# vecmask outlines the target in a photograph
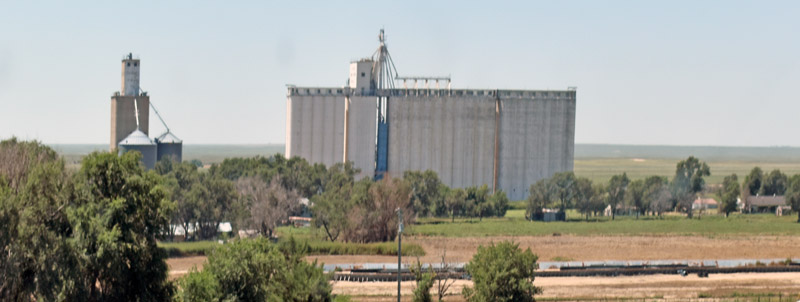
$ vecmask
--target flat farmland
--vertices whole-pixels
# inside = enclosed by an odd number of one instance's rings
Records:
[[[642,179],[653,175],[670,177],[674,175],[677,162],[682,159],[676,158],[659,159],[645,158],[576,158],[574,162],[574,171],[577,176],[586,177],[596,183],[606,183],[613,175],[625,173],[632,179]],[[725,176],[736,173],[741,181],[752,168],[757,166],[766,172],[777,169],[788,175],[800,174],[800,161],[785,159],[781,161],[774,161],[770,159],[739,161],[716,161],[699,158],[705,161],[711,167],[711,176],[706,177],[706,184],[720,184]]]

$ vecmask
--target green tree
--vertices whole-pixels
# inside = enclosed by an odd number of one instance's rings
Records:
[[[63,160],[56,157],[53,150],[37,142],[21,142],[12,139],[0,143],[0,216],[0,278],[0,301],[28,301],[85,300],[88,288],[87,283],[81,283],[80,259],[69,241],[71,229],[67,216],[72,185],[66,173]]]
[[[758,194],[760,193],[764,176],[761,167],[754,167],[747,176],[746,176],[742,185],[742,198],[744,199],[748,196]]]
[[[201,173],[198,182],[194,183],[188,193],[193,208],[197,235],[202,239],[208,239],[213,238],[217,235],[220,224],[224,221],[234,221],[239,219],[233,215],[240,212],[235,208],[237,206],[238,196],[235,186],[233,182],[218,175],[207,173]]]
[[[439,198],[434,200],[433,209],[433,215],[437,217],[448,217],[450,214],[447,203],[447,197],[450,193],[451,189],[447,186],[443,184],[440,184],[438,189],[439,193],[438,192]]]
[[[672,182],[672,194],[677,202],[678,209],[686,211],[688,218],[692,218],[692,205],[696,197],[698,192],[702,191],[705,184],[704,177],[711,175],[709,166],[695,157],[691,156],[685,160],[680,161],[676,166],[676,172]]]
[[[579,213],[586,215],[586,220],[588,221],[590,214],[597,211],[597,206],[595,201],[598,199],[597,196],[598,195],[590,179],[580,177],[582,178],[577,178],[575,187],[576,189],[575,202],[575,206]]]
[[[765,176],[762,184],[760,194],[766,196],[779,195],[784,195],[787,186],[788,178],[785,174],[781,172],[777,168]]]
[[[210,302],[219,301],[223,298],[219,283],[214,275],[212,275],[210,271],[206,270],[199,271],[194,267],[189,273],[179,280],[180,290],[176,297],[176,301],[191,302]]]
[[[786,200],[791,206],[792,210],[798,214],[798,218],[797,222],[800,223],[800,174],[791,177],[788,182],[788,186],[785,195]]]
[[[554,194],[553,190],[548,179],[542,179],[531,185],[529,191],[530,193],[527,200],[526,218],[533,220],[542,215],[543,211],[551,201]]]
[[[624,201],[626,192],[630,181],[625,172],[624,174],[619,175],[615,175],[611,178],[607,187],[607,204],[611,206],[612,212],[612,220],[614,220],[616,211],[618,206]]]
[[[722,188],[720,190],[719,195],[721,198],[722,207],[719,210],[725,213],[727,218],[731,212],[736,211],[737,207],[737,200],[741,194],[740,187],[737,176],[734,172],[734,174],[725,177],[722,184]]]
[[[573,172],[560,172],[562,173],[557,173],[549,180],[554,190],[554,197],[556,197],[560,203],[559,208],[561,212],[566,213],[566,209],[572,206],[572,204],[577,192],[576,187],[577,180]]]
[[[446,205],[451,217],[451,222],[454,222],[454,218],[458,215],[464,210],[467,196],[465,190],[459,188],[449,190],[448,195],[445,197]]]
[[[164,179],[164,184],[170,193],[170,199],[175,202],[170,221],[169,235],[171,239],[174,237],[175,227],[179,225],[183,228],[186,241],[190,238],[187,230],[196,223],[196,215],[195,211],[197,201],[193,199],[190,193],[192,187],[199,182],[200,178],[199,172],[196,166],[188,162],[176,163],[169,159],[160,161],[154,170],[162,175]]]
[[[645,180],[639,179],[630,182],[626,192],[626,196],[627,204],[635,208],[636,210],[636,218],[638,219],[640,214],[644,214],[647,209],[646,201],[645,196],[646,191]]]
[[[644,179],[644,205],[646,205],[646,210],[648,210],[655,214],[659,215],[673,207],[671,194],[669,192],[668,188],[669,182],[667,178],[662,176],[650,176]]]
[[[504,217],[509,207],[509,200],[506,194],[503,190],[498,190],[490,196],[489,199],[489,203],[492,208],[492,212],[495,217]]]
[[[352,181],[346,181],[342,178],[337,181],[332,181],[327,189],[322,194],[314,196],[311,198],[312,205],[311,209],[313,217],[312,222],[315,227],[320,228],[324,231],[328,240],[332,241],[336,241],[343,232],[350,227],[348,216],[352,207],[351,194],[353,187]]]
[[[166,251],[157,247],[156,242],[168,223],[170,214],[164,210],[168,202],[166,189],[160,186],[161,178],[153,172],[144,172],[139,162],[140,153],[126,153],[121,156],[111,153],[101,153],[95,152],[85,157],[80,170],[75,176],[75,207],[68,212],[73,231],[74,244],[84,262],[81,266],[83,279],[76,283],[90,287],[87,301],[165,301],[170,299],[174,291],[172,283],[167,280]]]
[[[493,206],[489,202],[488,187],[486,184],[479,187],[472,186],[465,189],[467,197],[466,198],[465,212],[472,217],[479,217],[479,221],[484,217],[493,215]]]
[[[522,251],[517,243],[505,241],[497,244],[492,243],[488,246],[479,246],[478,251],[467,265],[465,269],[472,279],[474,287],[464,287],[463,294],[466,300],[471,302],[498,301],[535,301],[534,295],[542,292],[540,288],[533,286],[535,270],[538,266],[536,262],[538,258],[528,249]]]
[[[331,301],[331,286],[322,268],[316,262],[310,263],[303,260],[308,246],[300,245],[292,239],[281,245],[277,245],[264,238],[238,240],[215,249],[209,256],[202,272],[192,271],[181,280],[182,287],[178,296],[184,301],[293,301],[300,302]]]
[[[404,172],[403,179],[407,182],[411,189],[412,193],[411,200],[413,204],[415,212],[420,216],[430,216],[434,206],[437,202],[443,198],[440,194],[440,187],[442,184],[436,172],[429,170],[423,172],[415,171],[408,171]]]

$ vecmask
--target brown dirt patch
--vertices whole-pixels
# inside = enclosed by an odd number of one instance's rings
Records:
[[[188,273],[190,269],[195,267],[199,270],[203,270],[202,269],[207,257],[205,256],[194,256],[190,257],[170,258],[166,261],[169,268],[169,279],[176,279]]]
[[[451,238],[445,237],[410,237],[403,240],[421,245],[427,254],[419,259],[424,263],[439,262],[441,253],[446,249],[448,262],[468,262],[476,251],[478,246],[506,240],[512,240],[520,244],[521,248],[529,248],[539,256],[540,261],[551,261],[556,258],[580,261],[603,260],[691,260],[714,259],[760,259],[775,258],[784,259],[788,257],[800,258],[800,236],[738,236],[732,237],[670,236],[535,236],[513,237],[508,236]],[[310,256],[309,258],[328,264],[353,263],[396,263],[396,256]]]

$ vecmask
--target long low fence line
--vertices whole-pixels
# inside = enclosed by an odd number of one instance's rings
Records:
[[[712,266],[694,266],[674,264],[643,266],[639,265],[627,266],[607,266],[563,267],[557,270],[544,270],[536,272],[536,277],[546,278],[551,277],[605,277],[647,275],[685,275],[696,274],[702,277],[706,277],[710,274],[755,273],[769,273],[800,272],[800,263],[792,262],[779,265],[726,267]],[[333,281],[368,282],[397,282],[397,269],[354,269],[349,271],[338,271],[333,274]],[[432,268],[437,274],[437,278],[442,278],[470,280],[470,277],[462,267],[457,267],[446,270],[439,268]],[[400,277],[402,281],[414,281],[414,276],[408,269],[404,268],[400,270]]]

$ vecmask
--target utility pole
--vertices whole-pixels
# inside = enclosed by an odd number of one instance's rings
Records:
[[[397,277],[397,302],[401,302],[401,259],[402,255],[401,250],[401,239],[404,226],[403,225],[403,220],[402,211],[399,207],[396,210],[398,217],[398,254]]]

